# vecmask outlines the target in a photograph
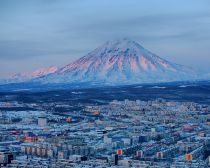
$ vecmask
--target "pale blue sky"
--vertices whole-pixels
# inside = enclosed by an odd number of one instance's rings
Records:
[[[170,61],[189,66],[205,71],[210,71],[210,0],[112,0],[0,0],[0,77],[5,77],[17,72],[31,71],[39,68],[53,65],[62,66],[69,63],[86,54],[106,41],[124,37],[132,39],[138,42],[143,46],[161,57]]]

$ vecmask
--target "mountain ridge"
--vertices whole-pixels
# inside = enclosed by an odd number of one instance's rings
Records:
[[[49,66],[51,67],[41,68],[31,72],[26,72],[18,73],[14,74],[6,79],[5,80],[6,84],[7,83],[22,82],[27,81],[32,79],[41,77],[47,75],[52,74],[50,73],[55,73],[58,69],[58,67],[54,66]]]
[[[195,75],[194,71],[181,65],[175,64],[163,59],[149,51],[144,48],[140,45],[134,41],[127,39],[122,39],[120,40],[110,41],[90,52],[86,55],[80,58],[74,62],[67,65],[59,69],[56,73],[52,74],[40,79],[41,82],[57,83],[82,82],[99,82],[108,84],[118,84],[127,83],[131,84],[138,83],[163,82],[167,82],[172,81],[194,79]]]
[[[42,73],[42,71],[35,71],[38,75],[34,77],[33,76],[25,80],[26,81],[36,82],[44,84],[51,83],[79,83],[84,82],[114,85],[128,84],[149,83],[167,82],[180,81],[193,80],[197,78],[197,74],[191,69],[182,65],[176,64],[168,61],[162,58],[146,49],[136,42],[127,38],[119,39],[107,42],[90,52],[86,55],[80,58],[75,61],[60,68],[52,68],[53,71],[49,71],[49,73]]]

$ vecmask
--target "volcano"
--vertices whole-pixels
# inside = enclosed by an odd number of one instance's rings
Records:
[[[67,65],[48,75],[45,75],[33,80],[43,83],[75,83],[86,82],[102,84],[127,84],[150,83],[182,81],[191,80],[196,78],[196,73],[191,69],[187,67],[170,62],[162,58],[142,47],[141,45],[134,41],[125,38],[107,42],[103,45],[97,48],[83,57],[82,57],[74,62]]]
[[[131,84],[154,83],[168,82],[181,81],[188,81],[197,79],[198,74],[191,69],[185,66],[170,62],[160,57],[146,49],[136,42],[129,39],[125,38],[107,42],[86,55],[80,58],[74,62],[60,68],[54,67],[43,68],[35,71],[31,73],[20,73],[13,76],[9,79],[0,83],[11,83],[30,82],[42,84],[72,84],[86,83],[104,85],[124,85]]]

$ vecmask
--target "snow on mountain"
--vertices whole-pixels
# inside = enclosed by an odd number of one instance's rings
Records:
[[[18,73],[13,75],[6,80],[5,79],[6,83],[21,82],[27,81],[32,79],[42,77],[46,75],[48,75],[54,73],[58,70],[58,68],[54,66],[50,66],[52,67],[43,68],[36,70],[32,72],[28,72]]]
[[[195,72],[191,69],[184,66],[172,63],[163,59],[149,51],[144,48],[140,45],[134,41],[127,39],[121,39],[113,41],[107,42],[103,45],[97,48],[91,52],[72,63],[65,66],[48,75],[42,75],[34,81],[45,83],[63,83],[82,82],[86,82],[106,84],[129,84],[144,83],[165,82],[191,80],[197,77]]]
[[[52,67],[44,68],[40,69],[35,71],[30,74],[31,77],[34,78],[40,77],[50,74],[55,73],[58,69],[58,68],[54,66],[50,66]]]

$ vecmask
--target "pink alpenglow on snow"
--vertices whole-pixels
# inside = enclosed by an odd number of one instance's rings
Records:
[[[48,75],[54,73],[58,70],[58,68],[54,66],[50,66],[52,67],[43,68],[36,70],[30,73],[31,72],[26,72],[15,74],[11,77],[10,76],[9,80],[17,80],[21,81],[28,80],[36,78],[42,77],[46,75]]]
[[[107,42],[103,45],[97,48],[88,54],[74,62],[60,69],[55,73],[51,75],[47,75],[44,79],[40,79],[41,82],[46,83],[62,83],[81,82],[85,82],[113,84],[127,84],[146,83],[161,82],[178,81],[191,79],[195,77],[196,75],[193,70],[184,66],[172,63],[163,59],[149,51],[144,48],[140,45],[134,41],[125,38],[121,39]]]
[[[31,75],[30,75],[32,78],[39,77],[54,73],[58,70],[58,68],[54,66],[46,68],[44,68],[37,70],[31,73]]]
[[[197,74],[191,69],[184,66],[169,62],[163,59],[144,48],[141,45],[134,41],[125,38],[107,42],[103,45],[97,48],[83,57],[80,58],[74,62],[67,65],[61,68],[51,67],[44,69],[38,70],[34,72],[27,74],[23,75],[19,74],[14,77],[17,78],[22,76],[27,79],[31,79],[40,83],[74,83],[85,82],[107,84],[113,85],[122,84],[129,84],[150,83],[178,81],[188,80],[195,79]]]

